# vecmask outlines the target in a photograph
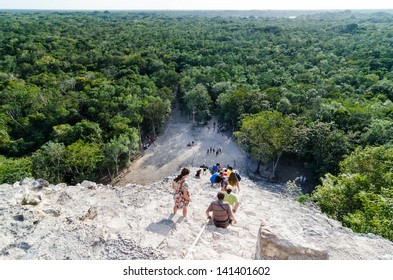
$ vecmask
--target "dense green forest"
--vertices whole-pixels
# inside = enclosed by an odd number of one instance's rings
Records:
[[[282,155],[297,158],[313,172],[315,181],[320,183],[312,196],[323,210],[358,232],[373,232],[393,240],[393,185],[392,181],[393,105],[393,14],[384,12],[364,13],[347,11],[299,15],[295,17],[220,16],[206,13],[146,12],[20,12],[2,11],[0,15],[0,182],[12,183],[26,176],[40,177],[54,183],[63,182],[75,183],[85,179],[112,178],[138,154],[143,144],[154,139],[177,101],[184,112],[202,124],[216,114],[230,132],[234,132],[240,145],[260,163],[272,163],[273,174]]]

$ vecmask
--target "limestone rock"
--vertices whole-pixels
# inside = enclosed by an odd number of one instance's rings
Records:
[[[41,259],[56,260],[71,259],[76,260],[99,259],[183,259],[188,251],[192,251],[191,258],[202,260],[225,259],[307,259],[360,260],[393,259],[393,242],[377,236],[357,234],[321,213],[318,209],[306,207],[295,201],[274,191],[277,187],[251,181],[246,175],[242,177],[241,191],[238,195],[241,206],[235,214],[238,223],[225,229],[207,224],[205,212],[210,202],[216,199],[217,189],[211,188],[208,182],[210,176],[206,174],[202,179],[188,178],[191,199],[186,220],[182,216],[182,210],[173,215],[173,195],[169,183],[175,175],[163,181],[144,186],[132,184],[111,187],[86,181],[76,186],[68,186],[64,184],[51,185],[29,178],[23,180],[12,185],[4,184],[0,186],[0,260],[28,259],[32,260]],[[194,247],[189,249],[195,240],[199,240]]]
[[[328,253],[324,251],[300,245],[301,244],[295,244],[288,240],[283,239],[279,234],[275,234],[272,229],[267,226],[262,224],[260,228],[257,243],[256,255],[256,259],[275,260],[321,260],[328,259]]]
[[[50,187],[49,186],[49,185],[48,181],[42,179],[38,179],[32,183],[32,188],[40,190],[39,189]]]
[[[97,215],[97,209],[94,207],[90,207],[85,214],[81,217],[80,218],[81,221],[86,221],[84,220],[89,219],[93,220]]]
[[[60,215],[60,211],[55,209],[47,209],[43,210],[44,213],[48,215],[50,215],[54,217],[59,217]]]
[[[97,184],[94,182],[89,181],[85,180],[82,183],[77,185],[77,186],[79,185],[83,187],[87,187],[86,188],[95,190],[97,188]]]
[[[28,193],[25,193],[22,199],[21,204],[24,205],[38,205],[41,201],[42,199],[41,194],[34,193],[30,192],[26,192]]]

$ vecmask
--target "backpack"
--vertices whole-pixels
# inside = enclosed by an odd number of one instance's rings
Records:
[[[215,180],[218,175],[219,174],[214,173],[213,174],[210,178],[210,182],[213,184],[214,183],[216,183]]]

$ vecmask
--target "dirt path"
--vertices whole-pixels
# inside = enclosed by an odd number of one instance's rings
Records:
[[[125,169],[112,183],[114,185],[124,185],[131,183],[146,185],[159,181],[178,172],[183,166],[194,167],[198,167],[204,163],[210,167],[219,162],[223,166],[229,165],[233,166],[240,171],[240,173],[246,175],[255,180],[264,179],[271,175],[270,170],[265,171],[270,165],[261,166],[262,173],[262,177],[254,175],[257,164],[256,161],[247,156],[239,147],[233,138],[226,134],[218,133],[213,127],[213,123],[218,123],[216,118],[212,118],[206,126],[193,126],[188,117],[180,114],[180,111],[176,107],[172,112],[164,131],[150,147],[142,153],[142,157],[134,161],[129,168]],[[312,177],[310,172],[305,169],[302,163],[295,160],[282,158],[279,163],[276,174],[279,178],[279,182],[284,184],[288,181],[304,175],[308,178]],[[217,156],[206,151],[211,147],[215,149],[222,148],[222,153]],[[309,179],[307,183],[304,187],[304,191],[312,190],[314,183]],[[190,147],[186,145],[194,140],[194,144]]]
[[[210,167],[218,161],[223,165],[229,164],[233,166],[235,160],[235,168],[241,171],[246,169],[247,157],[243,151],[238,147],[234,140],[230,138],[225,134],[219,133],[213,128],[213,121],[217,124],[217,120],[213,119],[205,126],[193,126],[186,116],[181,116],[179,109],[174,109],[171,115],[164,132],[157,139],[154,144],[144,151],[142,157],[133,162],[128,169],[123,171],[113,183],[117,185],[124,185],[130,183],[145,185],[158,181],[177,172],[182,166],[198,167],[204,163]],[[217,156],[206,152],[211,147],[215,149],[222,148],[222,153]],[[194,144],[190,147],[186,145],[194,140]]]

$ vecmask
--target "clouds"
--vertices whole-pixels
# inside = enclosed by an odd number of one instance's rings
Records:
[[[42,0],[38,1],[24,0],[0,0],[0,9],[70,9],[77,10],[81,9],[86,10],[117,10],[150,9],[192,10],[248,10],[257,9],[261,10],[272,9],[290,10],[293,9],[393,9],[393,2],[384,0],[331,0],[327,1],[303,0],[244,0],[240,1],[230,0],[149,0],[142,1],[138,0]]]

